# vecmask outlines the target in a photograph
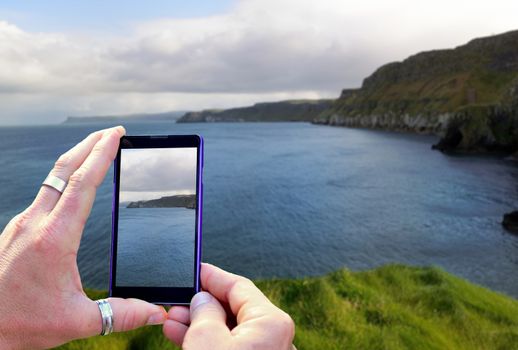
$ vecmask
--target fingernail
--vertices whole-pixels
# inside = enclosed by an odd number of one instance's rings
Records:
[[[213,298],[209,293],[205,292],[199,292],[192,298],[190,306],[191,310],[193,310],[204,304],[212,302]]]
[[[147,325],[158,325],[164,323],[164,322],[166,319],[166,317],[164,313],[162,312],[160,313],[156,313],[150,316],[147,321]]]
[[[122,135],[125,135],[126,134],[126,130],[125,130],[124,126],[120,125],[118,126],[117,127],[118,132]]]

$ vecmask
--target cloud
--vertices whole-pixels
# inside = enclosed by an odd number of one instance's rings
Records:
[[[137,200],[159,198],[166,195],[181,194],[191,194],[195,193],[196,183],[196,148],[168,148],[164,149],[139,149],[123,150],[121,162],[121,175],[120,180],[121,196],[120,201],[135,200],[130,198],[137,198]]]
[[[362,2],[339,0],[241,0],[226,14],[191,19],[157,20],[138,23],[124,35],[91,36],[74,33],[30,33],[10,23],[0,21],[0,122],[31,118],[37,112],[46,120],[63,119],[66,114],[126,113],[149,111],[153,112],[178,108],[195,109],[209,107],[223,107],[281,97],[337,96],[341,88],[359,86],[362,80],[381,64],[402,59],[418,51],[451,47],[462,44],[475,37],[495,34],[516,28],[515,15],[518,11],[518,3],[504,0],[488,2],[439,0],[434,2],[366,0]],[[184,101],[193,102],[188,107]]]

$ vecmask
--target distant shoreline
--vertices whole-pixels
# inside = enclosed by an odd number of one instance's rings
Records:
[[[331,107],[334,99],[305,99],[303,100],[288,100],[273,102],[262,102],[249,106],[224,109],[207,109],[201,111],[189,112],[177,120],[178,123],[186,123],[201,122],[205,123],[222,122],[311,122],[321,113]]]
[[[195,193],[190,195],[182,195],[166,196],[156,199],[148,200],[132,201],[127,204],[126,208],[174,208],[181,207],[189,209],[196,209],[196,197]]]
[[[108,122],[137,122],[160,121],[167,121],[176,122],[176,120],[184,115],[187,111],[167,111],[169,112],[153,113],[145,113],[122,115],[109,115],[79,116],[69,116],[60,124],[78,124],[85,123]]]

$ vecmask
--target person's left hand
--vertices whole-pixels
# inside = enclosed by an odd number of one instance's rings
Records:
[[[101,331],[101,315],[97,304],[86,296],[83,290],[76,259],[83,230],[93,204],[97,188],[103,180],[117,152],[120,139],[125,133],[124,128],[118,127],[93,133],[58,159],[51,174],[69,182],[63,194],[50,187],[42,186],[34,202],[24,211],[11,220],[0,237],[0,349],[23,348],[50,348],[74,339],[98,335]],[[164,308],[136,299],[108,298],[114,312],[114,331],[125,331],[149,324],[162,324],[167,315]]]

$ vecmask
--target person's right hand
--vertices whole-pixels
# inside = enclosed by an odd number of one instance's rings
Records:
[[[164,324],[163,331],[165,336],[184,349],[192,350],[203,349],[224,350],[228,349],[283,350],[290,350],[296,348],[292,345],[295,329],[294,323],[289,315],[271,303],[265,295],[248,279],[228,272],[209,264],[202,264],[201,275],[202,288],[206,290],[195,295],[191,302],[190,308],[179,306],[172,307],[169,311],[168,318]],[[236,327],[228,327],[235,322]]]

